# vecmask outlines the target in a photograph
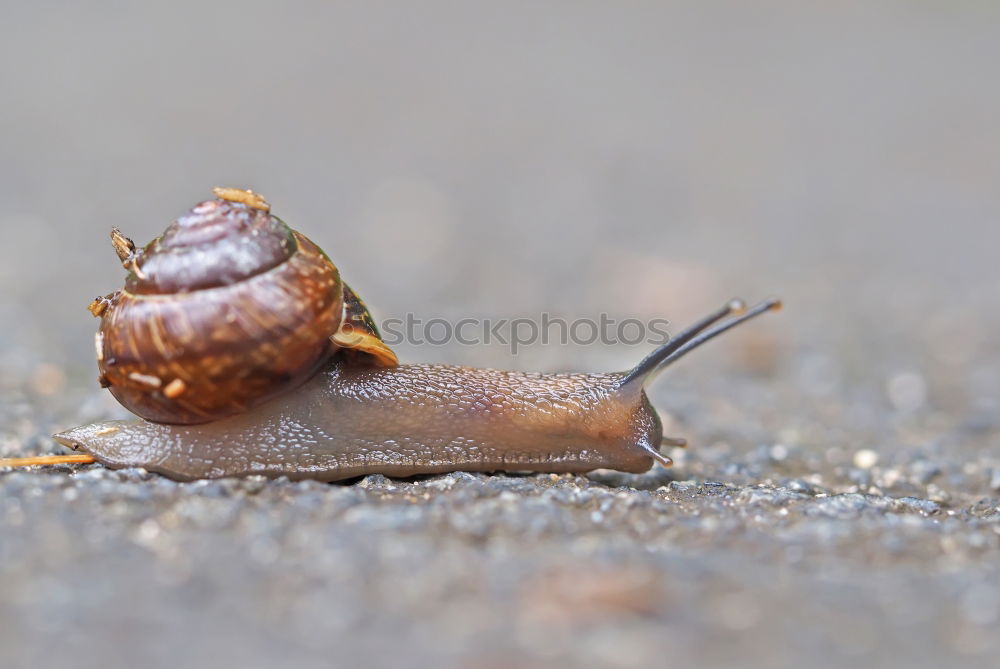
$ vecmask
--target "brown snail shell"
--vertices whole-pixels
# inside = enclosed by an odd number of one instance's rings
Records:
[[[217,189],[218,199],[201,202],[143,249],[138,249],[116,229],[112,234],[114,246],[129,273],[123,289],[91,304],[91,311],[102,319],[95,342],[101,381],[128,410],[153,422],[186,424],[203,423],[241,413],[303,383],[338,348],[359,348],[376,364],[396,365],[395,355],[384,345],[358,297],[342,282],[336,267],[318,246],[273,215],[261,197],[247,191]],[[351,311],[345,321],[345,296]]]

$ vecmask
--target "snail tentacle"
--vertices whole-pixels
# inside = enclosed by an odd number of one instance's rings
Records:
[[[679,335],[651,353],[625,375],[621,382],[623,386],[635,384],[645,385],[653,380],[655,376],[678,359],[715,337],[766,312],[779,310],[783,305],[778,298],[770,298],[747,310],[742,300],[734,299],[721,308],[710,314],[683,331]],[[731,319],[722,321],[727,315],[738,314]]]

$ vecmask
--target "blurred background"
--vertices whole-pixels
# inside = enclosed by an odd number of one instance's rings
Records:
[[[61,423],[123,413],[96,385],[89,300],[120,287],[124,276],[107,239],[112,224],[143,244],[218,185],[250,187],[267,196],[275,213],[322,245],[379,318],[486,317],[665,318],[682,325],[736,294],[752,299],[780,293],[787,307],[687,360],[653,389],[670,427],[727,456],[769,443],[815,455],[831,471],[860,447],[885,462],[931,452],[971,478],[950,494],[992,495],[1000,443],[1000,262],[1000,86],[1000,5],[979,0],[805,3],[788,0],[680,2],[327,3],[181,2],[163,3],[6,3],[0,28],[0,381],[9,407],[1,454],[52,448],[45,435]],[[538,370],[598,371],[627,368],[647,352],[645,346],[533,346],[512,357],[506,347],[403,346],[398,351],[407,360]]]

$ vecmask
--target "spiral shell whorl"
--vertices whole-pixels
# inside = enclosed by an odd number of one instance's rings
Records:
[[[98,362],[103,381],[125,407],[147,420],[166,423],[201,423],[239,413],[304,382],[333,351],[328,337],[338,331],[343,315],[343,287],[336,267],[316,245],[267,212],[241,203],[219,200],[200,203],[131,259],[124,290],[110,297],[100,310],[101,324],[97,337]]]
[[[200,203],[168,227],[163,234],[137,253],[135,265],[126,280],[125,289],[132,294],[170,294],[228,285],[267,271],[287,260],[296,250],[296,241],[290,228],[279,219],[264,211],[241,204],[222,200],[211,200]]]

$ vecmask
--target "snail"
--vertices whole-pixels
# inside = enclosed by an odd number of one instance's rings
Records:
[[[660,452],[661,445],[684,446],[683,439],[663,438],[660,420],[643,387],[667,366],[710,339],[781,304],[773,298],[750,308],[734,299],[681,332],[626,372],[541,374],[434,364],[401,364],[382,338],[363,301],[341,280],[337,268],[315,244],[270,213],[269,203],[252,191],[215,188],[216,199],[200,203],[142,250],[115,228],[111,242],[128,273],[122,290],[94,300],[89,310],[101,320],[95,343],[101,383],[139,419],[86,424],[54,435],[55,440],[79,454],[0,461],[0,466],[96,461],[113,468],[141,467],[178,480],[250,475],[333,481],[375,473],[401,477],[455,471],[585,472],[603,468],[638,473],[672,461]]]

